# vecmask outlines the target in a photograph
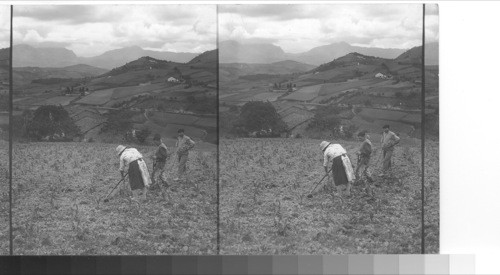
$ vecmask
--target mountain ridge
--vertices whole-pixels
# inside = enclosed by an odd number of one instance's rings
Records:
[[[25,44],[18,44],[13,47],[13,67],[63,67],[80,64],[84,64],[109,70],[113,68],[118,67],[144,56],[150,56],[157,59],[173,61],[174,62],[185,63],[202,53],[173,52],[145,50],[138,46],[131,46],[107,51],[99,55],[91,57],[82,57],[78,56],[72,51],[62,47],[35,47]]]

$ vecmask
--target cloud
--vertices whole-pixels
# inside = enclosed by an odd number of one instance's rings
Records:
[[[158,49],[168,48],[173,51],[180,52],[195,52],[199,49],[214,49],[216,45],[216,5],[85,5],[81,6],[71,5],[54,5],[50,6],[14,6],[15,21],[14,28],[15,33],[14,44],[26,43],[32,45],[66,45],[67,49],[73,50],[78,56],[93,56],[98,55],[108,50],[130,46],[139,46],[143,48]]]
[[[2,48],[6,48],[10,46],[10,6],[6,5],[0,5],[0,49]]]
[[[421,44],[422,24],[422,5],[418,4],[341,4],[319,5],[262,5],[219,5],[219,36],[221,40],[262,40],[275,41],[274,44],[281,47],[287,52],[299,52],[306,51],[314,47],[341,41],[362,46],[371,46],[387,48],[410,48]]]
[[[438,42],[439,40],[439,9],[437,4],[426,4],[425,9],[425,37],[426,43],[429,42]]]

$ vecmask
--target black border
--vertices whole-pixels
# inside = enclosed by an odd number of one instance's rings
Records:
[[[13,243],[12,220],[12,156],[13,126],[12,122],[13,116],[13,62],[12,64],[13,58],[13,5],[10,5],[10,33],[9,66],[9,254],[13,256]]]
[[[220,142],[219,108],[220,110],[219,102],[220,104],[219,97],[219,38],[219,6],[220,5],[216,4],[216,48],[217,57],[216,70],[216,76],[217,100],[216,104],[217,108],[216,112],[217,122],[216,121],[217,129],[217,153],[216,151],[217,159],[216,167],[217,171],[216,173],[217,199],[217,219],[216,217],[217,223],[216,227],[217,233],[217,240],[216,247],[217,255],[220,255],[220,179],[219,181],[220,175],[220,152],[219,148]]]
[[[422,47],[421,68],[422,72],[421,93],[421,172],[421,234],[421,254],[425,254],[425,218],[424,220],[425,212],[425,174],[425,14],[426,16],[425,8],[425,4],[423,4],[422,29]]]

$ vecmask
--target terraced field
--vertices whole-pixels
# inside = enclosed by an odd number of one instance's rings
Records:
[[[107,103],[111,98],[113,94],[114,88],[110,89],[107,89],[95,91],[92,93],[77,101],[76,103],[82,104],[97,105],[103,105]]]

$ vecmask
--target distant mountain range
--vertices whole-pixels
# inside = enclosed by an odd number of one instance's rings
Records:
[[[48,79],[52,78],[71,79],[76,79],[101,75],[107,72],[108,70],[87,65],[83,64],[78,64],[70,66],[54,68],[50,67],[49,68],[35,67],[21,67],[13,68],[14,74],[15,83],[19,84],[24,83],[29,83],[33,80],[38,79]]]
[[[13,47],[13,63],[14,67],[65,67],[80,64],[84,64],[100,68],[111,69],[118,67],[144,56],[149,56],[156,59],[176,62],[185,63],[191,60],[200,54],[194,53],[179,53],[164,51],[157,51],[145,50],[137,46],[128,47],[124,48],[107,51],[100,55],[92,57],[79,57],[72,51],[64,48],[52,47],[42,47],[38,48],[28,45],[20,44]]]
[[[353,46],[347,43],[342,42],[316,47],[306,52],[300,53],[286,53],[280,47],[270,44],[244,44],[236,41],[228,40],[219,43],[220,57],[219,56],[220,63],[272,63],[280,61],[291,60],[307,64],[316,65],[322,64],[352,52],[356,52],[364,55],[390,59],[394,59],[403,53],[408,49],[397,49],[387,48],[365,47]]]

